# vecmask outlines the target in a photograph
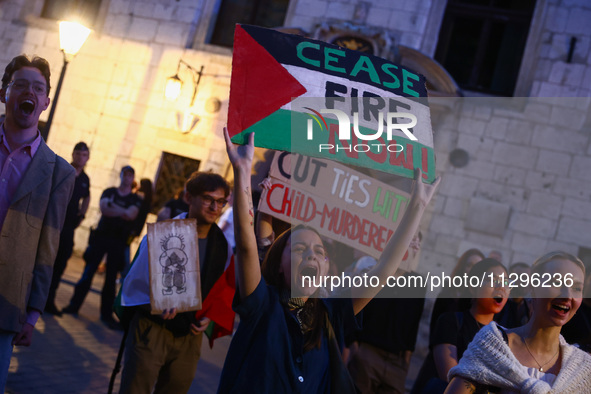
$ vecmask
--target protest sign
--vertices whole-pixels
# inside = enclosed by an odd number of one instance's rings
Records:
[[[168,220],[156,223],[148,223],[149,274],[150,278],[150,301],[152,314],[160,314],[166,309],[176,308],[177,312],[193,311],[201,308],[200,272],[197,230],[197,224],[195,219],[184,219],[180,220]]]
[[[435,179],[435,166],[430,115],[424,77],[410,70],[380,58],[311,39],[253,26],[237,25],[235,32],[232,75],[228,116],[228,130],[233,142],[243,144],[251,132],[257,132],[257,146],[335,160],[360,167],[367,167],[412,178],[413,168],[422,167],[425,182]]]
[[[272,187],[262,193],[259,209],[279,219],[295,224],[303,223],[316,229],[321,235],[346,244],[374,258],[379,258],[387,242],[399,224],[410,196],[407,192],[395,188],[353,169],[335,162],[287,152],[277,152],[272,162],[269,175],[272,179]],[[409,265],[415,261],[402,262],[400,269],[409,270],[416,267]]]

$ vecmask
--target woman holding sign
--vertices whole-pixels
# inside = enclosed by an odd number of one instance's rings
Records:
[[[227,355],[218,392],[263,393],[296,392],[311,393],[354,392],[354,387],[340,357],[345,331],[356,327],[355,317],[386,283],[386,278],[396,271],[416,231],[425,208],[433,195],[439,180],[430,185],[422,184],[420,170],[416,170],[413,191],[403,218],[387,245],[378,263],[368,274],[378,277],[381,284],[375,288],[353,288],[348,299],[321,299],[318,288],[302,286],[302,276],[321,278],[328,273],[329,263],[324,244],[316,231],[310,227],[298,226],[280,235],[271,246],[261,268],[258,256],[250,186],[251,170],[254,148],[254,134],[249,135],[248,145],[235,147],[224,129],[228,154],[234,170],[235,191],[234,210],[238,287],[233,307],[242,318]]]

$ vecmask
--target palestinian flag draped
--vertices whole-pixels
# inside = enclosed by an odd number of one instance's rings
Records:
[[[413,168],[421,167],[427,181],[434,180],[435,174],[432,131],[424,77],[408,69],[381,58],[318,41],[269,29],[245,25],[236,25],[234,41],[233,63],[228,118],[228,129],[234,143],[244,144],[249,133],[256,132],[255,142],[257,146],[335,160],[362,167],[368,167],[412,178]]]
[[[235,283],[234,256],[232,256],[230,263],[223,273],[214,285],[203,302],[202,309],[197,311],[195,317],[198,320],[206,316],[212,320],[205,332],[209,339],[210,348],[213,347],[214,340],[220,337],[232,334],[234,322],[235,314],[232,309],[232,303],[235,291]]]

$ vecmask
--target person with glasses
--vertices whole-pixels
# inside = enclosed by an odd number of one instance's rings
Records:
[[[6,116],[0,128],[0,390],[4,392],[13,346],[30,346],[36,321],[44,309],[52,276],[52,269],[58,248],[60,232],[64,223],[66,208],[74,187],[75,171],[65,160],[54,153],[45,143],[38,128],[39,115],[49,107],[50,67],[46,60],[39,57],[29,58],[23,54],[12,59],[5,69],[0,90],[0,101],[5,104]]]
[[[468,278],[476,277],[480,279],[484,277],[485,281],[479,286],[471,287],[472,283],[463,289],[462,297],[471,301],[469,309],[459,312],[447,312],[440,315],[434,329],[430,334],[430,351],[426,358],[413,387],[411,393],[443,393],[448,383],[447,376],[450,369],[457,365],[468,345],[480,329],[491,322],[495,314],[501,312],[507,301],[509,294],[506,269],[500,262],[491,258],[485,258],[474,265],[468,273]]]
[[[209,172],[195,172],[186,180],[184,198],[189,207],[189,211],[178,216],[174,219],[196,219],[201,283],[202,309],[196,312],[176,313],[176,309],[167,310],[160,315],[151,315],[150,307],[149,255],[146,235],[142,240],[137,255],[122,285],[121,304],[126,307],[133,307],[126,340],[120,393],[186,393],[190,388],[200,356],[203,333],[211,324],[214,335],[210,337],[210,345],[214,337],[231,334],[235,316],[230,307],[234,294],[233,265],[230,264],[232,252],[222,231],[216,224],[224,206],[228,203],[229,185],[220,175]]]
[[[93,278],[105,254],[107,254],[105,278],[101,295],[100,317],[103,323],[111,329],[120,329],[118,322],[114,319],[112,310],[115,299],[117,274],[125,268],[126,260],[127,241],[133,228],[133,222],[137,216],[141,205],[141,200],[132,190],[135,174],[135,170],[128,165],[123,167],[120,173],[120,186],[105,189],[102,194],[99,203],[101,218],[96,229],[92,230],[88,245],[83,257],[86,264],[82,276],[75,287],[74,293],[68,305],[63,309],[62,313],[77,315],[90,289]]]

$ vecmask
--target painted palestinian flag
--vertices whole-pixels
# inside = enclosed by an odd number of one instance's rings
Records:
[[[357,166],[371,168],[412,178],[413,168],[422,167],[426,181],[433,181],[435,174],[432,131],[424,77],[408,69],[381,58],[318,41],[269,29],[245,25],[236,25],[234,41],[233,63],[228,118],[228,129],[234,143],[244,144],[249,133],[256,132],[255,145],[266,148],[294,152],[309,156],[326,158]]]

